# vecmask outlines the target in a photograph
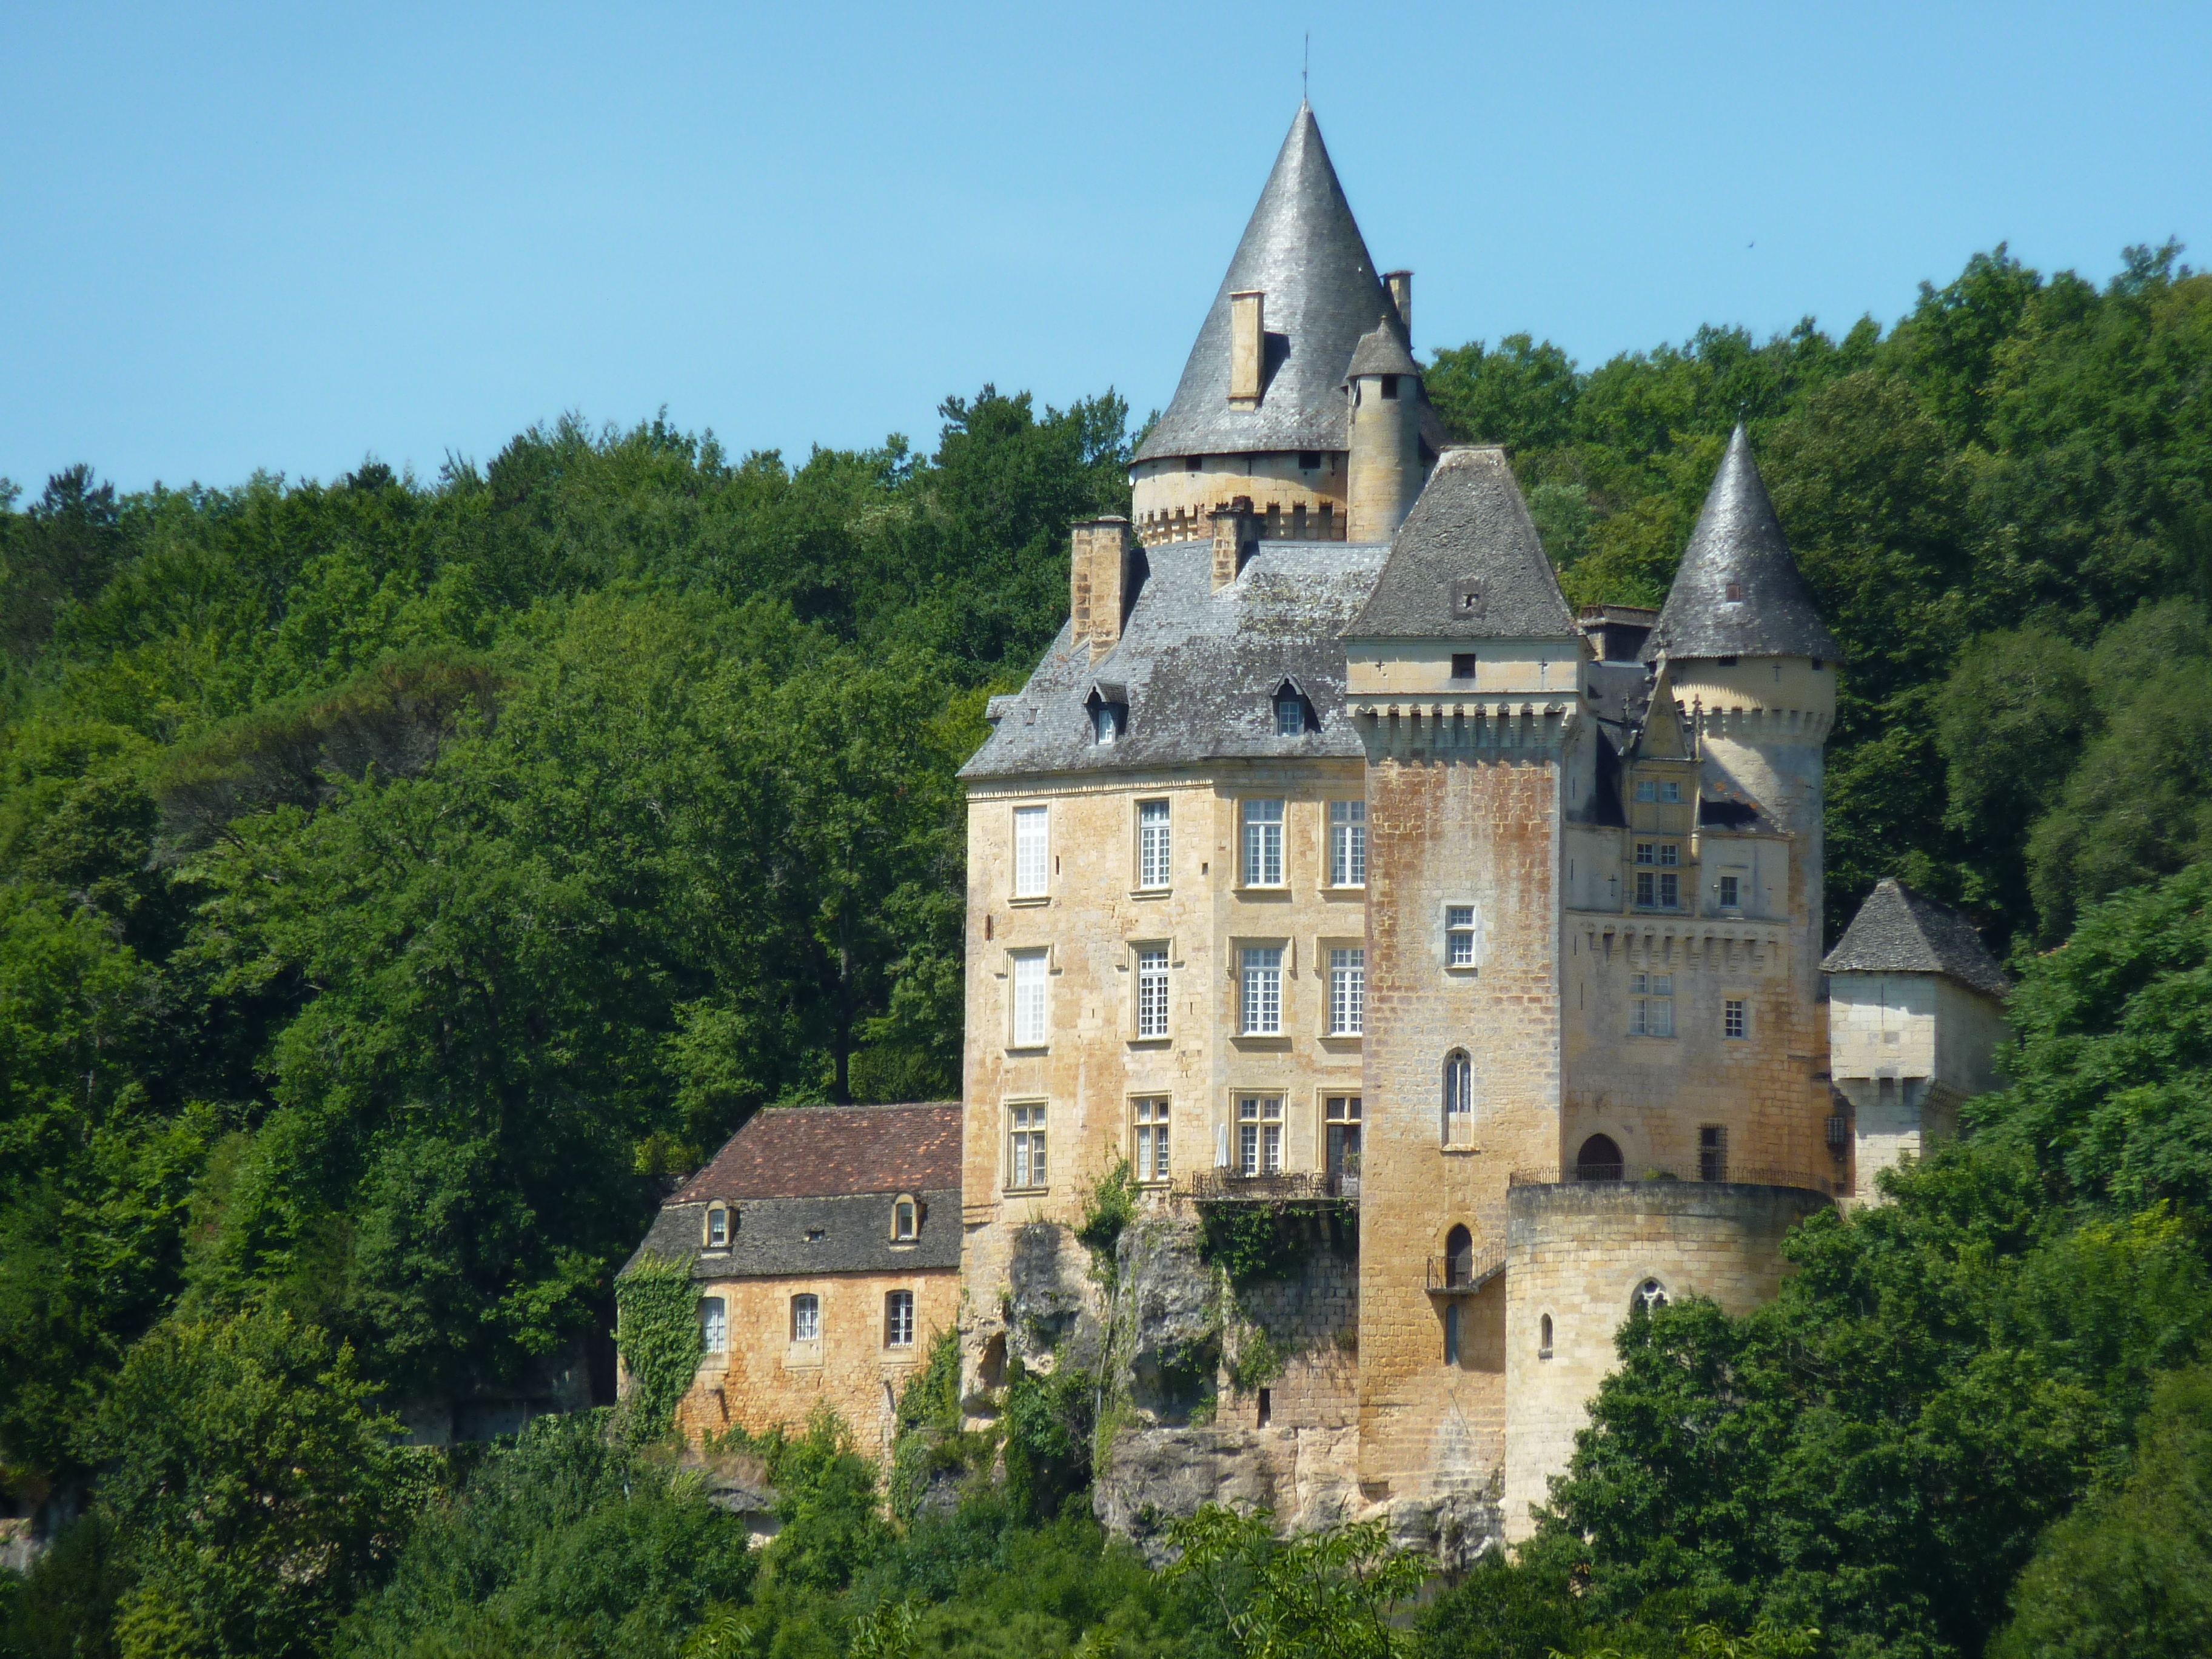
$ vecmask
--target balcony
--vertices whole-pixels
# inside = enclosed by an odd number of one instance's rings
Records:
[[[1448,1257],[1427,1257],[1425,1287],[1430,1295],[1455,1297],[1470,1296],[1479,1292],[1505,1269],[1505,1259],[1503,1251],[1480,1260],[1463,1258],[1455,1262]]]
[[[1340,1173],[1311,1172],[1281,1172],[1247,1176],[1217,1169],[1179,1179],[1173,1188],[1177,1195],[1200,1203],[1242,1202],[1271,1204],[1322,1201],[1358,1201],[1361,1178],[1354,1168]]]
[[[1509,1172],[1509,1187],[1556,1184],[1595,1184],[1646,1182],[1698,1182],[1779,1186],[1832,1194],[1844,1190],[1844,1183],[1810,1171],[1739,1166],[1731,1162],[1693,1170],[1612,1163],[1564,1165],[1554,1169],[1524,1169]]]

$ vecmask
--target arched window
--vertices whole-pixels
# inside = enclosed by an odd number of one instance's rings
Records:
[[[1445,1146],[1471,1145],[1474,1117],[1471,1060],[1466,1051],[1455,1049],[1447,1055],[1443,1068],[1442,1088],[1443,1141]]]
[[[1461,1309],[1455,1302],[1444,1310],[1444,1363],[1448,1365],[1455,1366],[1459,1364]]]
[[[1538,1355],[1539,1359],[1547,1359],[1552,1357],[1553,1340],[1553,1322],[1552,1316],[1547,1313],[1541,1316],[1540,1324],[1540,1343]]]
[[[726,1249],[730,1242],[730,1212],[726,1207],[719,1205],[708,1208],[706,1218],[706,1244],[708,1249]]]
[[[1618,1145],[1605,1134],[1589,1136],[1583,1143],[1577,1157],[1574,1179],[1583,1182],[1618,1182],[1624,1178],[1624,1158]]]
[[[1654,1277],[1641,1282],[1633,1294],[1632,1312],[1638,1309],[1647,1313],[1668,1306],[1669,1298],[1662,1283]]]
[[[1447,1235],[1445,1244],[1445,1280],[1447,1287],[1459,1287],[1471,1284],[1474,1275],[1474,1244],[1470,1231],[1464,1225],[1455,1225]]]
[[[912,1243],[917,1238],[920,1207],[913,1195],[902,1194],[895,1200],[892,1211],[891,1238],[895,1242]]]

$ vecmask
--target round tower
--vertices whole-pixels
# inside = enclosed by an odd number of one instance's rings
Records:
[[[1411,509],[1427,477],[1420,420],[1425,398],[1420,374],[1394,318],[1386,314],[1358,343],[1345,377],[1347,413],[1346,492],[1350,542],[1378,543],[1389,540]]]

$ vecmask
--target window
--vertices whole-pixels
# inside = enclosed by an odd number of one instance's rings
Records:
[[[1119,726],[1119,710],[1116,705],[1100,702],[1091,705],[1095,741],[1100,744],[1109,745],[1115,742]]]
[[[1304,701],[1297,694],[1286,691],[1278,695],[1274,701],[1275,730],[1278,736],[1299,736],[1306,730]]]
[[[791,1302],[791,1340],[799,1343],[812,1343],[819,1340],[821,1334],[820,1304],[818,1297],[811,1293],[793,1296]]]
[[[1681,799],[1680,783],[1674,781],[1641,781],[1637,784],[1636,798],[1638,802],[1679,804]]]
[[[1633,1293],[1632,1312],[1638,1309],[1648,1313],[1667,1306],[1669,1299],[1661,1282],[1654,1279],[1646,1279]]]
[[[1283,948],[1279,947],[1249,947],[1242,951],[1242,1030],[1244,1035],[1274,1036],[1281,1033],[1282,996],[1281,993]]]
[[[1446,1308],[1444,1315],[1444,1363],[1449,1366],[1455,1366],[1459,1364],[1461,1312],[1459,1306],[1455,1303]]]
[[[1698,1132],[1699,1158],[1699,1179],[1704,1182],[1720,1182],[1728,1180],[1727,1131],[1725,1126],[1702,1126]]]
[[[1743,1040],[1747,1034],[1747,1001],[1742,999],[1726,999],[1723,1006],[1723,1038],[1733,1040]]]
[[[1475,907],[1469,905],[1446,906],[1446,963],[1451,968],[1474,968],[1477,959],[1477,915]]]
[[[1470,653],[1453,653],[1450,659],[1450,678],[1455,680],[1474,681],[1478,676],[1478,654]]]
[[[1636,902],[1639,908],[1672,909],[1680,908],[1680,847],[1677,842],[1636,842]]]
[[[1385,374],[1381,377],[1381,396],[1386,399],[1395,400],[1399,396],[1399,376],[1395,374]]]
[[[1252,800],[1243,804],[1243,883],[1249,886],[1275,886],[1283,884],[1283,800]]]
[[[1047,1005],[1047,953],[1042,951],[1015,953],[1012,957],[1012,1047],[1033,1048],[1044,1046],[1048,1040]]]
[[[722,1354],[727,1352],[728,1344],[726,1301],[720,1297],[707,1297],[700,1302],[700,1320],[702,1344],[705,1352],[711,1354]]]
[[[1464,1051],[1455,1050],[1448,1055],[1443,1065],[1442,1090],[1443,1138],[1445,1146],[1471,1145],[1474,1115],[1471,1059]]]
[[[1618,1145],[1608,1136],[1597,1134],[1588,1137],[1577,1152],[1574,1178],[1580,1182],[1620,1182],[1625,1174],[1625,1160]]]
[[[1171,830],[1170,802],[1164,800],[1140,802],[1139,808],[1139,885],[1145,890],[1168,888],[1171,879]]]
[[[1140,1039],[1162,1039],[1169,1036],[1169,966],[1167,948],[1164,945],[1146,945],[1137,948],[1137,1036]]]
[[[914,1242],[918,1236],[919,1206],[915,1198],[902,1194],[893,1204],[891,1238],[896,1242]]]
[[[1170,1101],[1165,1097],[1140,1098],[1133,1103],[1136,1178],[1139,1183],[1164,1182],[1170,1179]]]
[[[1015,872],[1014,897],[1036,897],[1047,895],[1048,880],[1047,807],[1019,807],[1014,811],[1015,834]]]
[[[911,1291],[902,1290],[888,1292],[885,1300],[884,1343],[887,1347],[896,1348],[912,1347],[915,1341],[915,1310],[914,1294]]]
[[[1329,804],[1331,873],[1331,884],[1340,887],[1364,886],[1367,846],[1367,804],[1363,800],[1337,800]]]
[[[1047,1185],[1046,1137],[1046,1107],[1042,1103],[1018,1104],[1009,1108],[1010,1139],[1008,1164],[1009,1185],[1012,1189],[1036,1189]]]
[[[1329,1035],[1343,1036],[1359,1036],[1364,1034],[1364,948],[1332,949],[1329,953],[1330,994],[1329,1012]]]
[[[1247,1177],[1280,1173],[1282,1167],[1282,1101],[1280,1096],[1241,1097],[1238,1101],[1239,1173]]]
[[[1301,469],[1309,471],[1318,470],[1322,465],[1322,455],[1320,452],[1300,452],[1298,465]]]
[[[1630,975],[1630,1034],[1656,1037],[1672,1037],[1674,1034],[1671,974],[1634,973]]]
[[[1734,909],[1741,907],[1741,878],[1735,874],[1723,874],[1718,879],[1717,884],[1719,906],[1724,909]]]
[[[1742,596],[1741,585],[1738,582],[1731,581],[1725,585],[1725,599],[1727,602],[1741,602]]]
[[[1540,1317],[1540,1342],[1538,1355],[1539,1359],[1548,1359],[1553,1356],[1553,1323],[1552,1316],[1547,1312]]]
[[[727,1248],[730,1241],[729,1212],[726,1207],[717,1206],[709,1209],[707,1215],[706,1240],[708,1248],[718,1249]]]
[[[1357,1175],[1359,1170],[1362,1115],[1361,1097],[1330,1097],[1324,1101],[1327,1171],[1333,1176]]]

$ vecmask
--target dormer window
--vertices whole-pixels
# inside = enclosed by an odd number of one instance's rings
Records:
[[[1741,602],[1742,599],[1742,589],[1740,582],[1731,581],[1726,584],[1725,592],[1725,598],[1728,602]]]
[[[894,1243],[913,1243],[918,1238],[919,1206],[917,1200],[911,1194],[900,1194],[892,1206],[891,1238]]]
[[[1095,742],[1102,745],[1112,744],[1127,727],[1128,710],[1127,687],[1122,683],[1101,681],[1093,685],[1085,701],[1093,730]]]
[[[731,1231],[731,1215],[727,1207],[717,1205],[710,1207],[707,1212],[705,1241],[707,1248],[715,1249],[726,1249],[729,1247]]]
[[[1100,702],[1093,704],[1091,712],[1095,741],[1101,745],[1111,744],[1115,741],[1119,726],[1116,708],[1112,705]]]
[[[1274,703],[1277,736],[1301,736],[1305,729],[1304,711],[1302,700],[1294,695],[1278,695]]]

